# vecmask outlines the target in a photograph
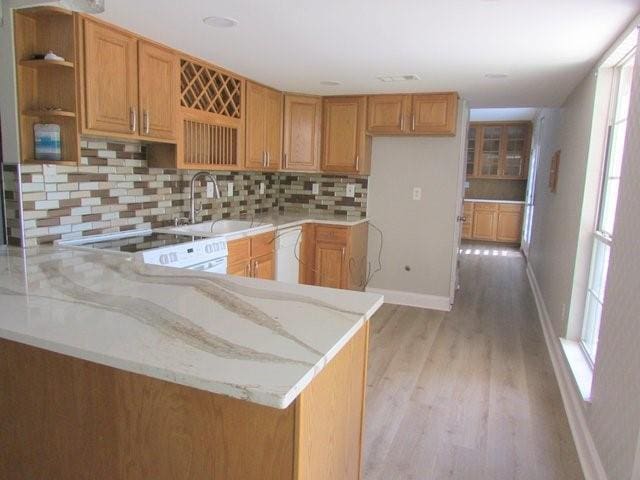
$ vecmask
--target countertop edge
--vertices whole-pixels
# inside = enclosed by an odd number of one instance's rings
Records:
[[[0,328],[0,338],[63,355],[123,371],[141,375],[218,395],[221,395],[265,406],[280,409],[287,409],[300,394],[336,355],[353,337],[382,305],[385,299],[381,294],[378,299],[326,354],[284,395],[269,393],[250,392],[226,383],[204,380],[198,376],[179,374],[169,369],[151,367],[145,364],[98,353],[79,348],[50,341],[28,335],[19,334],[15,332]]]
[[[496,203],[519,204],[524,204],[527,203],[523,200],[509,200],[487,199],[480,199],[468,198],[464,198],[463,200],[464,202],[487,203]]]

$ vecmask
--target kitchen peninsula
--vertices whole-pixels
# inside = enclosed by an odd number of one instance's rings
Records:
[[[359,479],[369,319],[383,302],[380,295],[219,275],[147,265],[124,255],[47,246],[29,250],[7,247],[0,251],[0,379],[6,390],[0,399],[0,441],[5,452],[0,463],[0,477],[7,478],[167,479],[171,478],[260,479]]]

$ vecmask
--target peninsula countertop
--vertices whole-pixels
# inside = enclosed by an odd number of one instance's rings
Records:
[[[488,199],[466,198],[464,198],[465,203],[466,202],[483,203],[492,203],[515,204],[525,204],[525,200],[510,200]]]
[[[93,362],[171,382],[278,408],[286,408],[378,309],[384,300],[380,295],[191,271],[143,264],[133,256],[48,246],[25,250],[14,247],[0,247],[0,337]]]

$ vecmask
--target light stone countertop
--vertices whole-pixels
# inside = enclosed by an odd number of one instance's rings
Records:
[[[480,199],[468,198],[464,198],[465,203],[466,202],[485,203],[495,203],[516,204],[525,204],[525,201],[504,200],[492,199]]]
[[[378,309],[384,300],[380,295],[191,271],[143,264],[134,257],[53,246],[25,250],[14,247],[0,247],[0,337],[116,368],[276,408],[286,408]]]

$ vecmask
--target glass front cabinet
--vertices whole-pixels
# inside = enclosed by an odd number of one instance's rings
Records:
[[[467,169],[466,174],[468,178],[526,179],[528,172],[528,163],[531,144],[531,122],[508,122],[502,123],[492,122],[490,123],[471,123],[469,127],[467,151]]]

